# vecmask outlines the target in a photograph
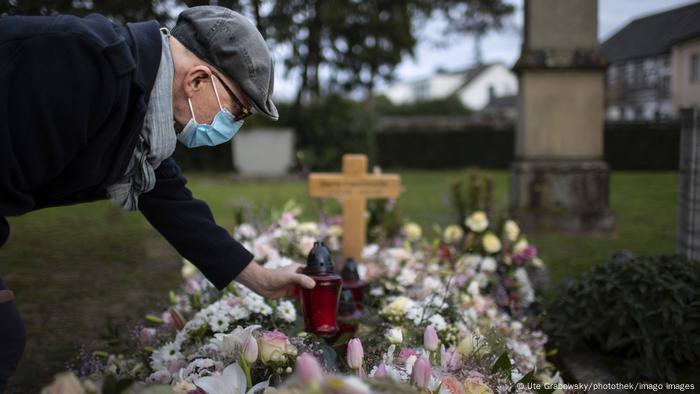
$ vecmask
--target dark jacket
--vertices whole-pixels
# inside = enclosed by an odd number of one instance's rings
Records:
[[[0,247],[9,238],[9,227],[5,218],[42,208],[107,198],[106,188],[122,177],[135,147],[160,62],[162,41],[158,23],[152,21],[119,26],[97,14],[82,18],[67,16],[39,17],[0,17]],[[139,208],[148,221],[186,258],[194,263],[217,288],[224,288],[254,257],[216,223],[207,205],[193,198],[176,163],[170,157],[156,170],[157,182],[154,190],[139,197]]]

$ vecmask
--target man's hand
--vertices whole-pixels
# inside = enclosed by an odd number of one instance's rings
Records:
[[[249,288],[263,297],[273,299],[285,296],[291,296],[296,285],[309,289],[313,288],[315,284],[314,280],[309,277],[297,272],[304,266],[297,263],[276,269],[268,269],[263,267],[253,260],[248,265],[238,276],[236,280]]]

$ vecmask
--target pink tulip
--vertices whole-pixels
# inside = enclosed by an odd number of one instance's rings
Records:
[[[381,362],[374,373],[374,378],[386,378],[388,377],[388,373],[384,362]]]
[[[363,349],[361,341],[357,338],[354,338],[349,341],[347,348],[347,361],[350,368],[354,370],[358,370],[362,366],[363,360]]]
[[[430,382],[431,375],[431,371],[430,362],[424,357],[419,357],[413,366],[412,373],[412,381],[417,387],[422,389],[427,387]]]
[[[243,351],[243,356],[247,363],[252,364],[257,360],[259,351],[257,341],[251,334],[246,340],[244,344]]]
[[[438,345],[439,339],[436,330],[434,326],[430,325],[424,331],[424,336],[423,340],[424,348],[432,353],[438,349]]]
[[[321,366],[315,357],[308,353],[304,353],[297,358],[295,370],[299,380],[302,384],[308,386],[312,384],[319,384],[323,378],[323,371]]]

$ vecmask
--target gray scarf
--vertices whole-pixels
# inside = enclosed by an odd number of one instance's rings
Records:
[[[176,144],[176,134],[173,127],[172,88],[174,67],[168,39],[169,33],[164,30],[161,59],[154,86],[151,92],[143,127],[140,133],[138,141],[124,176],[119,182],[106,188],[113,203],[125,211],[133,211],[138,209],[138,201],[139,195],[151,191],[155,186],[156,180],[155,171],[163,161],[173,154]]]

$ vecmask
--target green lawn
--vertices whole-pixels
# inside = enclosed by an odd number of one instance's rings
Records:
[[[30,335],[28,347],[15,380],[7,392],[14,393],[34,392],[74,358],[83,343],[92,348],[98,345],[109,324],[128,328],[144,314],[165,301],[167,290],[179,284],[179,257],[150,227],[139,214],[121,214],[106,201],[84,205],[45,210],[9,220],[13,230],[10,241],[0,252],[0,274],[15,292]],[[530,234],[529,239],[538,246],[541,255],[549,266],[553,285],[605,259],[617,250],[629,250],[639,254],[673,253],[675,240],[677,173],[614,173],[611,182],[611,206],[618,220],[616,233],[608,237]],[[304,181],[262,182],[236,181],[228,175],[190,174],[190,186],[196,196],[209,202],[219,222],[230,229],[234,222],[234,202],[246,201],[260,213],[279,206],[292,197],[305,207],[304,218],[315,219],[318,203],[306,198],[306,187]],[[450,183],[465,175],[465,171],[402,171],[401,175],[405,190],[399,201],[399,208],[404,216],[426,227],[435,222],[445,225],[454,221],[447,195]],[[508,174],[504,171],[486,172],[494,178],[494,199],[497,207],[505,208],[507,201]],[[326,208],[338,212],[338,203],[329,201]]]

